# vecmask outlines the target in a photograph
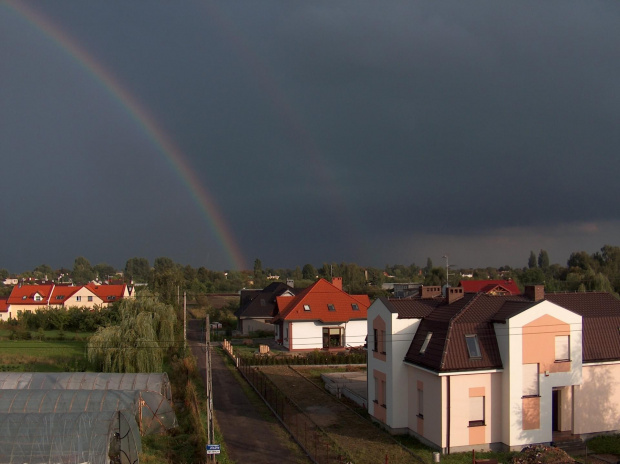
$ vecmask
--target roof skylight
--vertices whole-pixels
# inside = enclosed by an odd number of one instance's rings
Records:
[[[420,350],[420,354],[424,354],[426,350],[431,339],[433,333],[432,332],[428,332]]]
[[[465,335],[466,342],[470,358],[481,358],[481,354],[478,341],[478,338],[476,334],[471,334],[469,335]]]

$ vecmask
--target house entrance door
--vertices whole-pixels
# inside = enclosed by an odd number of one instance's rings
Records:
[[[555,390],[555,388],[552,392],[552,431],[556,432],[560,430],[559,425],[560,421],[559,420],[560,402],[561,402],[560,390]]]

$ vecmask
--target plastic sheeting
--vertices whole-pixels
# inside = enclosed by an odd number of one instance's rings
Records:
[[[50,390],[54,389],[77,390],[135,390],[156,392],[164,396],[168,401],[172,401],[170,382],[166,373],[137,373],[133,374],[99,373],[82,372],[78,373],[22,373],[0,372],[0,389],[45,389]]]
[[[94,390],[10,390],[0,390],[0,413],[57,413],[80,412],[127,411],[136,419],[142,435],[162,433],[166,430],[177,426],[176,416],[169,401],[159,393],[146,391]]]
[[[131,413],[120,411],[106,412],[56,413],[0,413],[0,464],[111,464],[138,464],[138,456],[141,451],[141,442],[137,424]]]

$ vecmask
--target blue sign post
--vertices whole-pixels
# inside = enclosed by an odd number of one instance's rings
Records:
[[[220,453],[220,445],[218,444],[207,444],[206,447],[206,451],[207,455],[221,454]]]

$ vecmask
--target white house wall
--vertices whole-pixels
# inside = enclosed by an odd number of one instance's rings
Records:
[[[346,347],[357,347],[364,346],[368,332],[367,331],[367,320],[351,320],[343,325],[339,325],[345,327],[344,339],[344,343]],[[334,327],[334,325],[327,324],[320,327]],[[322,331],[321,334],[322,337]]]
[[[502,407],[503,417],[503,442],[511,447],[518,447],[526,444],[552,442],[552,388],[557,387],[582,384],[582,357],[581,316],[547,301],[542,301],[527,310],[511,318],[504,324],[494,324],[497,339],[504,368],[502,391],[504,396],[504,402]],[[569,372],[556,372],[546,376],[544,372],[539,373],[540,416],[540,427],[532,430],[523,430],[523,327],[530,323],[548,315],[570,326],[570,338],[571,368]]]
[[[398,314],[390,312],[385,306],[381,300],[376,300],[368,310],[367,332],[368,336],[368,399],[376,398],[375,385],[371,375],[375,370],[382,372],[386,375],[386,425],[393,431],[406,432],[408,425],[408,389],[402,387],[408,383],[407,368],[403,362],[416,330],[419,325],[420,319],[398,319]],[[385,323],[385,361],[373,355],[374,339],[373,322],[379,316]],[[369,400],[369,412],[372,416],[374,405]]]
[[[441,405],[446,405],[446,382],[445,378],[418,368],[410,364],[406,364],[408,380],[408,418],[409,428],[414,435],[429,445],[446,448],[445,410]],[[419,411],[418,390],[420,386],[423,391],[423,418],[418,417]]]
[[[620,430],[620,364],[583,365],[583,385],[574,387],[574,434],[587,434]]]

